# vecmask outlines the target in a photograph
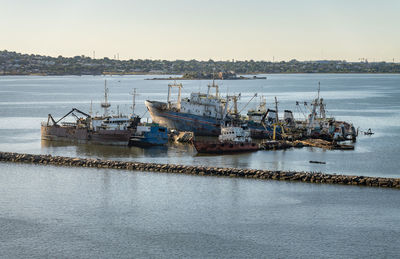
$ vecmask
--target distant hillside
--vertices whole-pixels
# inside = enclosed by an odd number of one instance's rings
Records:
[[[100,59],[94,59],[84,56],[76,56],[72,58],[46,56],[22,54],[5,50],[0,52],[0,75],[29,75],[33,74],[46,75],[89,75],[112,74],[165,74],[208,73],[226,71],[233,71],[238,74],[271,73],[400,73],[400,63],[372,62],[321,61],[302,61],[292,60],[288,62],[251,61],[215,61],[211,60],[205,61],[189,60],[191,61],[178,60],[174,61],[160,60],[118,60],[106,58]]]

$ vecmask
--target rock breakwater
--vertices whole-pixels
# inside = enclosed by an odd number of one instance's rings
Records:
[[[172,164],[167,164],[147,163],[123,161],[105,160],[86,158],[78,158],[58,156],[4,152],[0,152],[0,161],[5,162],[25,163],[34,164],[62,166],[84,167],[97,168],[122,169],[126,170],[145,171],[182,174],[201,175],[215,176],[234,177],[277,180],[316,183],[339,184],[346,185],[367,186],[396,188],[400,189],[400,178],[394,178],[372,177],[328,174],[317,172],[304,172],[282,171],[264,170],[214,167],[180,165]]]

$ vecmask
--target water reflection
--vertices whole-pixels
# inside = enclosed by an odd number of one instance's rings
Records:
[[[145,148],[136,147],[118,146],[101,145],[93,144],[77,144],[65,142],[57,141],[53,141],[41,140],[41,149],[51,153],[65,152],[65,148],[69,147],[75,150],[76,156],[89,157],[97,157],[106,159],[115,158],[123,158],[146,157],[150,157],[165,156],[168,151],[168,146],[157,146]]]
[[[49,153],[55,155],[67,156],[90,157],[115,160],[124,160],[154,163],[165,163],[221,167],[246,168],[259,169],[282,170],[289,168],[296,170],[301,162],[306,168],[301,169],[316,169],[310,167],[308,162],[312,158],[302,158],[299,156],[295,156],[294,152],[299,152],[294,149],[273,151],[263,151],[223,154],[201,154],[197,153],[193,145],[186,143],[179,143],[171,142],[164,146],[157,146],[144,148],[136,147],[114,146],[87,144],[77,144],[66,142],[41,140],[42,153]],[[303,154],[309,152],[314,153],[315,160],[321,161],[326,161],[326,152],[310,147],[303,150]]]
[[[139,147],[115,146],[91,144],[81,144],[69,142],[41,140],[41,148],[44,153],[50,153],[60,155],[70,155],[86,157],[95,157],[107,159],[116,158],[139,158],[146,157],[150,158],[163,157],[180,157],[195,156],[197,153],[193,145],[188,143],[177,143],[171,142],[164,146],[156,146],[143,148]],[[69,149],[69,153],[65,151]]]

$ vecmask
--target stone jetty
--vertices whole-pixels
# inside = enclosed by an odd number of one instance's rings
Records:
[[[33,164],[78,167],[101,168],[117,169],[141,171],[146,171],[166,173],[185,174],[211,176],[234,177],[262,179],[271,180],[292,181],[314,183],[339,184],[346,185],[366,186],[395,188],[400,189],[400,178],[394,178],[372,177],[328,174],[317,172],[305,172],[281,171],[229,168],[212,167],[200,166],[193,166],[170,164],[147,163],[123,161],[104,160],[88,158],[79,158],[33,154],[26,154],[6,152],[0,152],[0,161],[5,162],[26,163]]]

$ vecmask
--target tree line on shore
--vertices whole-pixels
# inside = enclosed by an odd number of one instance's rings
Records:
[[[287,73],[400,73],[400,63],[388,62],[369,62],[365,60],[361,62],[349,62],[341,60],[299,61],[294,59],[290,61],[282,61],[278,62],[246,60],[244,61],[215,61],[211,59],[207,61],[189,60],[177,60],[173,61],[165,60],[136,59],[125,60],[109,59],[110,58],[95,59],[85,56],[65,57],[59,56],[57,57],[23,54],[5,50],[0,52],[0,75],[29,75],[33,74],[48,75],[90,75],[113,74],[174,74],[197,73],[209,73],[225,71],[233,71],[238,74]]]

